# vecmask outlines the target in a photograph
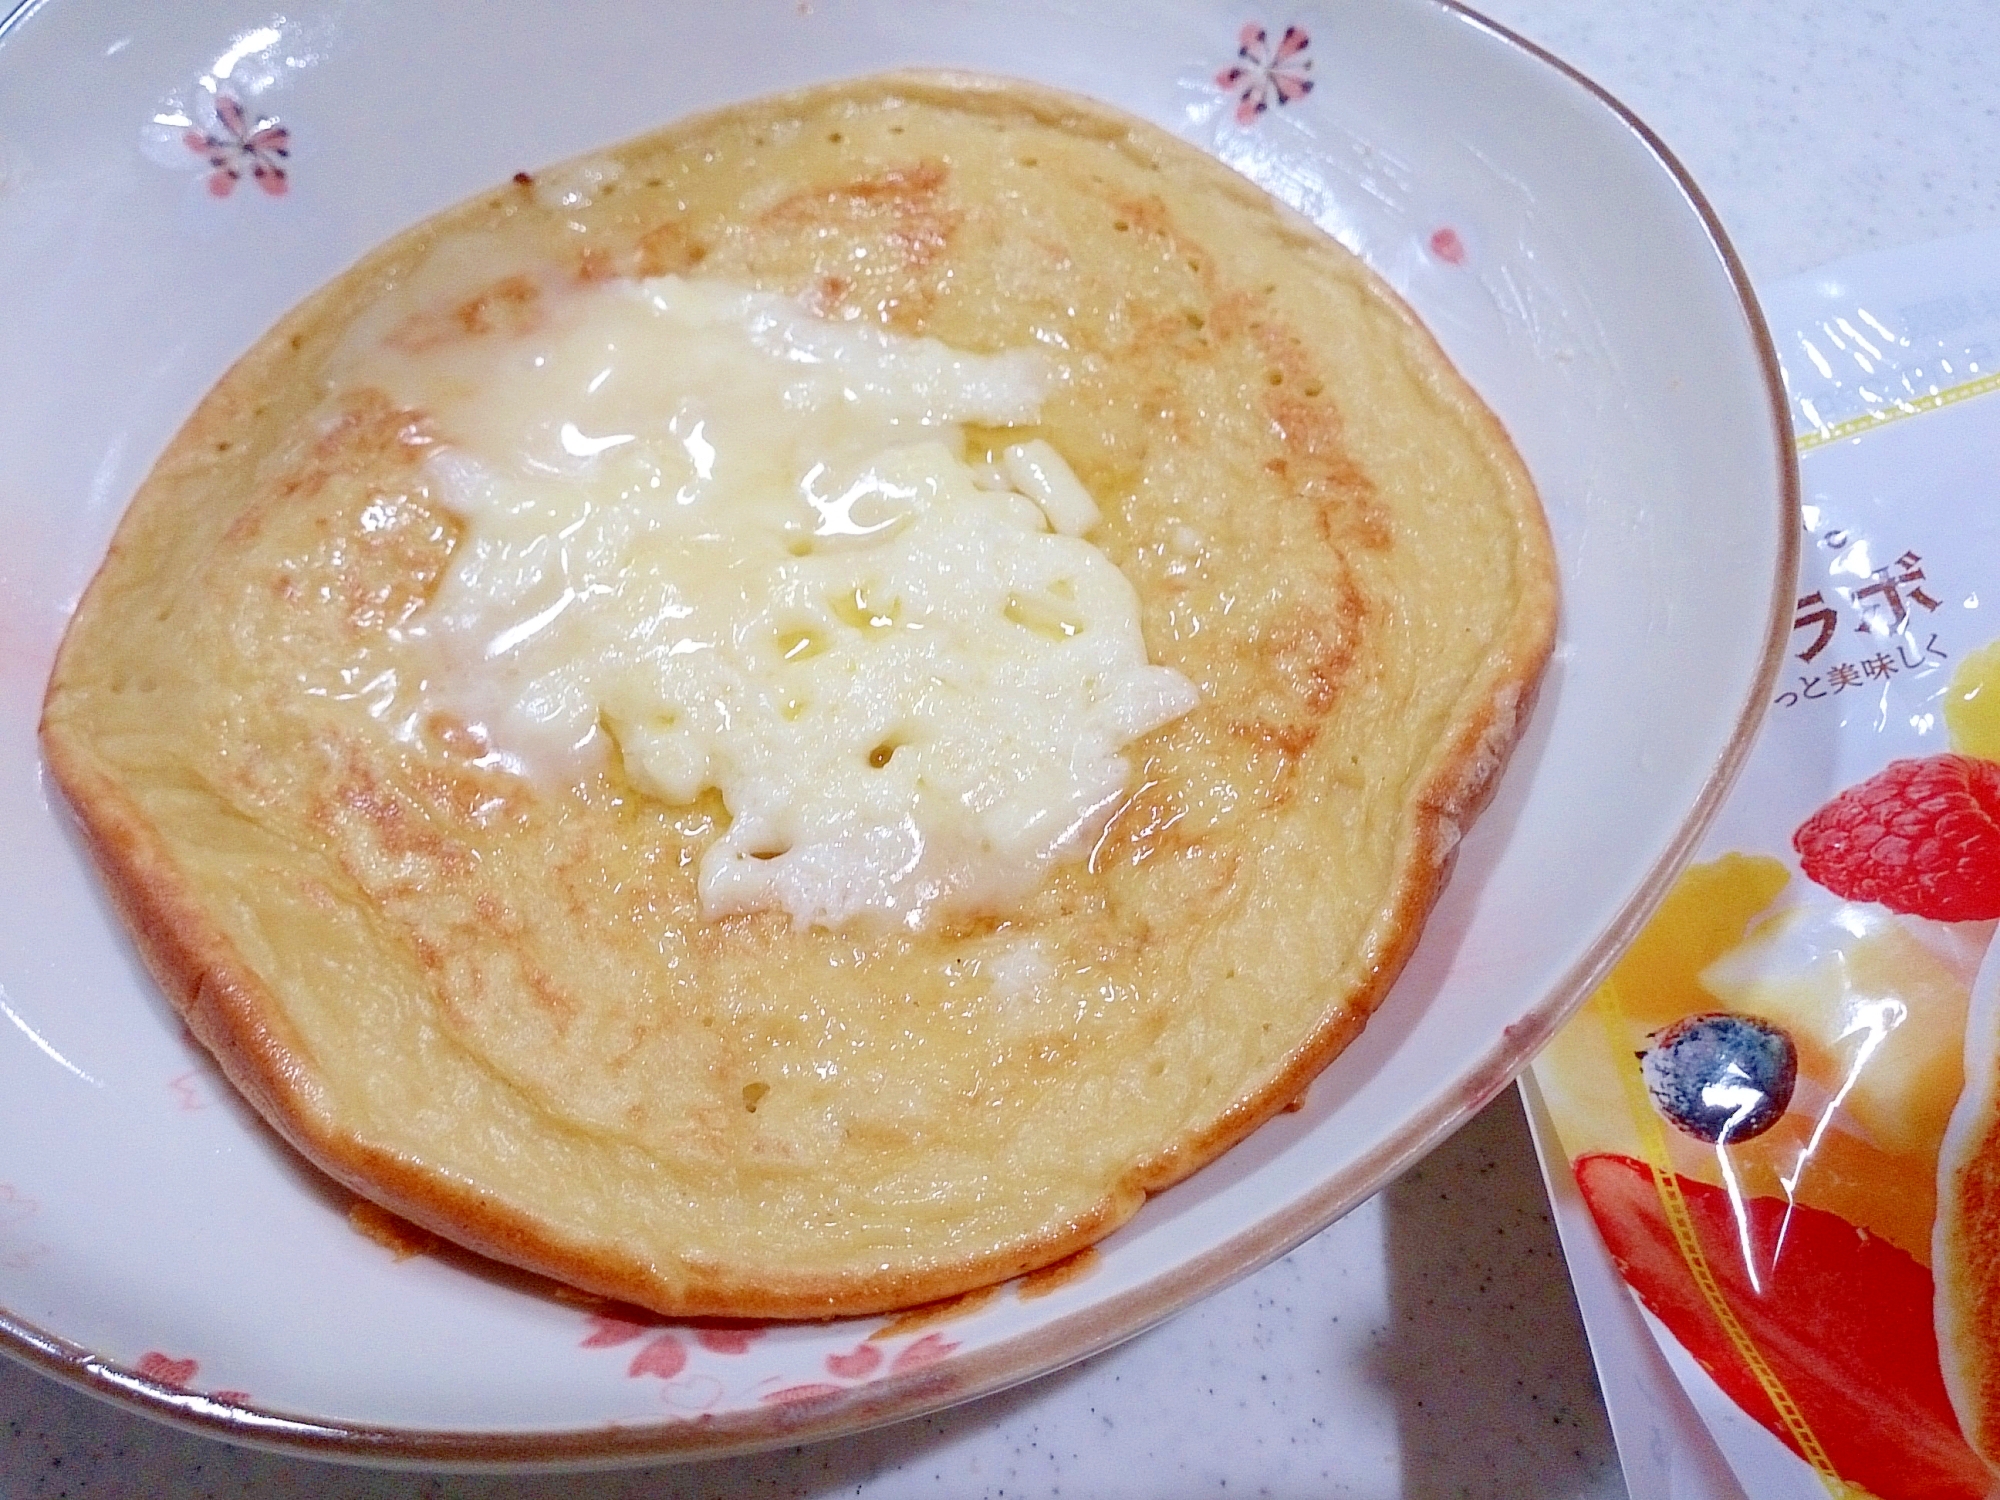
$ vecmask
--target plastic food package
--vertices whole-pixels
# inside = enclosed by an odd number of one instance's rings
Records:
[[[1691,864],[1613,973],[1537,1061],[1524,1085],[1550,1172],[1571,1174],[1602,1242],[1737,1481],[1749,1496],[1981,1497],[2000,1490],[2000,946],[1992,942],[2000,909],[2000,237],[1983,236],[1848,262],[1770,290],[1765,306],[1785,374],[1801,456],[1803,550],[1793,630],[1773,701],[1743,776]],[[1581,1295],[1602,1366],[1621,1358],[1614,1312]],[[1615,1381],[1606,1376],[1614,1423],[1625,1439]]]

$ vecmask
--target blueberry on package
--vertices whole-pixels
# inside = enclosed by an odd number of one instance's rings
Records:
[[[1792,635],[1761,736],[1741,780],[1698,853],[1625,957],[1534,1066],[1533,1083],[1603,1241],[1748,1494],[1976,1498],[2000,1488],[2000,954],[1991,942],[2000,913],[2000,274],[2000,243],[1990,237],[1857,261],[1784,286],[1767,302],[1801,448],[1802,558]]]

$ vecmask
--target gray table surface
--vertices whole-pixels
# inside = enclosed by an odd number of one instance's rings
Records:
[[[1404,1179],[1290,1256],[1127,1345],[1026,1386],[954,1411],[834,1443],[711,1464],[576,1476],[424,1476],[332,1467],[250,1452],[156,1427],[0,1359],[0,1500],[314,1496],[334,1500],[625,1500],[629,1497],[790,1496],[1198,1496],[1615,1497],[1625,1490],[1518,1104],[1510,1092]],[[1485,13],[1583,70],[1645,118],[1705,189],[1756,283],[1766,284],[1845,255],[2000,226],[2000,6],[1985,0],[1906,0],[1895,7],[1858,0],[1487,0]]]

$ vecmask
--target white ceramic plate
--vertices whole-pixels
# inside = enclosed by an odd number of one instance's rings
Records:
[[[347,0],[37,0],[0,22],[0,569],[0,1198],[0,1348],[87,1389],[225,1437],[316,1453],[408,1463],[564,1463],[723,1452],[832,1434],[964,1399],[1102,1348],[1280,1253],[1377,1189],[1502,1087],[1608,963],[1686,854],[1744,751],[1791,621],[1796,489],[1777,373],[1742,275],[1697,193],[1642,128],[1584,82],[1471,14],[1430,0],[1340,0],[1284,13],[1210,0],[1079,6],[1068,0],[607,0],[450,6]],[[1145,1209],[1070,1280],[1032,1297],[1016,1286],[925,1328],[883,1320],[761,1328],[622,1323],[449,1257],[396,1257],[348,1226],[348,1200],[302,1167],[238,1104],[147,979],[105,905],[38,759],[33,722],[62,626],[134,487],[201,394],[280,312],[392,232],[487,185],[722,101],[906,64],[962,67],[1034,78],[1122,105],[1208,147],[1318,220],[1402,290],[1510,428],[1543,489],[1564,565],[1564,633],[1530,729],[1408,970],[1369,1029],[1289,1115]]]

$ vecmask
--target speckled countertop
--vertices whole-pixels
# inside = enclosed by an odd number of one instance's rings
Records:
[[[1409,1176],[1287,1258],[1125,1346],[1011,1392],[948,1413],[830,1444],[708,1465],[561,1477],[432,1477],[330,1467],[243,1451],[157,1427],[0,1360],[0,1500],[312,1496],[335,1500],[622,1500],[642,1496],[1131,1496],[1590,1497],[1623,1495],[1622,1479],[1516,1097],[1508,1093]],[[2000,225],[2000,6],[1956,0],[1771,0],[1749,6],[1706,0],[1487,0],[1484,11],[1596,79],[1646,120],[1704,188],[1757,284],[1846,255]]]

